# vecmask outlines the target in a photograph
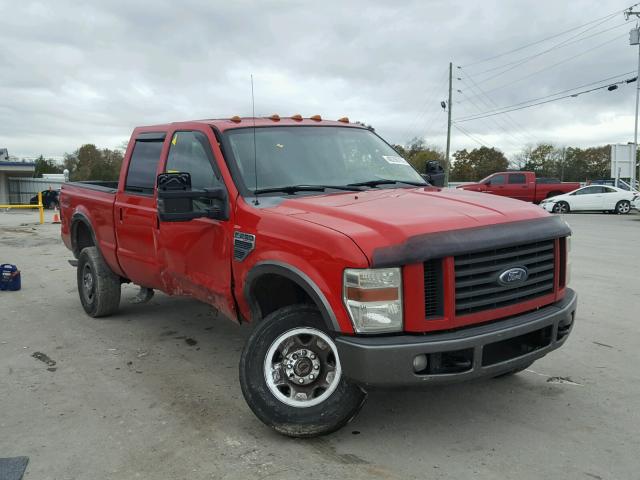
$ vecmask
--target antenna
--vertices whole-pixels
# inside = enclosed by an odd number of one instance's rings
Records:
[[[251,87],[252,109],[253,131],[254,160],[255,189],[254,194],[255,196],[254,205],[259,205],[257,190],[258,190],[258,181],[257,158],[256,130],[255,119],[255,111],[254,88],[253,76],[251,73]]]

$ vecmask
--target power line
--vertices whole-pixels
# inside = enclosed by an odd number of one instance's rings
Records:
[[[471,134],[467,131],[458,125],[454,122],[453,125],[456,129],[469,138],[480,145],[489,148],[496,148],[486,144],[482,141],[476,138]]]
[[[610,28],[605,29],[588,36],[580,38],[575,38],[581,36],[590,29],[581,32],[575,36],[573,36],[566,40],[538,53],[495,67],[473,74],[476,75],[481,75],[508,67],[494,74],[478,80],[479,83],[484,83],[518,67],[534,59],[551,52],[574,44],[613,30],[631,23],[627,21]]]
[[[492,108],[487,102],[483,100],[484,96],[494,107],[499,108],[499,106],[477,83],[471,76],[467,74],[466,76],[473,84],[472,89],[481,93],[478,97],[487,107]],[[537,143],[540,143],[538,139],[527,131],[525,128],[509,115],[506,115],[506,119],[514,125],[516,129],[524,133],[523,137],[528,137]],[[466,84],[466,80],[462,80],[465,84]]]
[[[514,107],[524,105],[541,100],[553,97],[582,88],[591,86],[606,82],[621,77],[635,73],[634,71],[627,72],[608,77],[604,79],[584,84],[571,88],[559,91],[554,93],[520,102],[513,104],[505,106],[499,107],[482,112],[480,113],[483,114],[491,113]],[[467,117],[476,116],[474,115],[470,115]],[[611,85],[608,82],[606,86]]]
[[[540,40],[526,44],[522,46],[484,59],[464,65],[462,66],[465,68],[490,61],[525,49],[532,46],[540,44],[552,39],[560,37],[566,34],[597,22],[607,19],[612,18],[628,9],[616,10],[616,11],[583,24],[544,38]],[[639,5],[640,3],[636,3],[629,8]]]
[[[576,59],[589,53],[608,44],[627,36],[627,34],[623,34],[622,36],[618,36],[584,51],[580,53],[567,57],[562,60],[544,68],[536,71],[512,81],[493,88],[485,91],[485,94],[513,85],[531,77],[555,67]],[[462,70],[462,67],[458,67],[458,68]]]
[[[606,88],[611,89],[612,86],[620,85],[637,81],[637,78],[633,78],[627,80],[621,81],[606,85],[601,86],[567,95],[560,97],[523,106],[492,113],[459,119],[456,122],[464,122],[491,117],[497,115],[508,113],[508,112],[520,110],[561,100],[567,98],[576,97],[583,94],[588,93]]]
[[[517,138],[507,130],[504,126],[500,124],[496,118],[490,118],[489,120],[501,131],[507,136],[513,139],[517,143],[514,143],[508,140],[511,145],[520,147],[522,140]],[[470,102],[480,113],[484,113],[483,112],[482,108],[472,100],[471,99]],[[468,115],[466,116],[474,116],[479,114],[477,112],[476,114]]]
[[[422,118],[433,113],[433,107],[437,105],[439,108],[439,104],[434,100],[433,104],[430,103],[439,89],[442,85],[442,80],[446,80],[448,73],[448,69],[445,69],[443,79],[442,76],[437,76],[438,80],[430,90],[429,94],[425,96],[425,99],[420,108],[417,115],[415,116],[410,125],[405,131],[401,138],[405,138],[411,133],[416,131],[416,127]]]

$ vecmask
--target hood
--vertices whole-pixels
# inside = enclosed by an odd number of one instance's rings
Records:
[[[406,189],[373,189],[365,191],[301,197],[286,200],[273,208],[275,212],[305,220],[346,234],[358,245],[371,261],[374,251],[378,248],[402,244],[411,238],[425,234],[480,227],[546,217],[550,215],[539,207],[518,200],[462,190],[422,187]]]

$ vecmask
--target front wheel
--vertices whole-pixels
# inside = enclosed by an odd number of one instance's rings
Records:
[[[629,201],[625,200],[622,200],[617,203],[615,208],[615,212],[618,214],[625,214],[629,213],[631,209],[631,205]]]
[[[570,210],[569,204],[564,201],[560,201],[554,204],[553,210],[552,208],[553,213],[559,213],[563,214],[564,213],[568,213]]]
[[[315,307],[307,305],[295,305],[280,309],[267,316],[253,331],[242,352],[240,363],[240,384],[245,399],[251,409],[260,420],[280,433],[293,437],[312,437],[333,432],[349,422],[359,411],[365,399],[365,393],[343,376],[337,348],[331,337],[327,333],[320,313]]]

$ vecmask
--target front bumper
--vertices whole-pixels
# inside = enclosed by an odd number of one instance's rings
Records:
[[[563,345],[572,330],[576,310],[577,294],[568,288],[564,299],[556,303],[528,313],[492,323],[448,332],[419,335],[409,335],[374,337],[342,336],[335,338],[344,375],[359,384],[367,386],[392,387],[454,382],[484,377],[493,377],[525,366]],[[414,369],[414,358],[419,355],[427,355],[428,366],[417,374]]]
[[[545,210],[548,212],[552,212],[555,204],[555,202],[549,202],[545,203],[541,203],[540,206]]]

